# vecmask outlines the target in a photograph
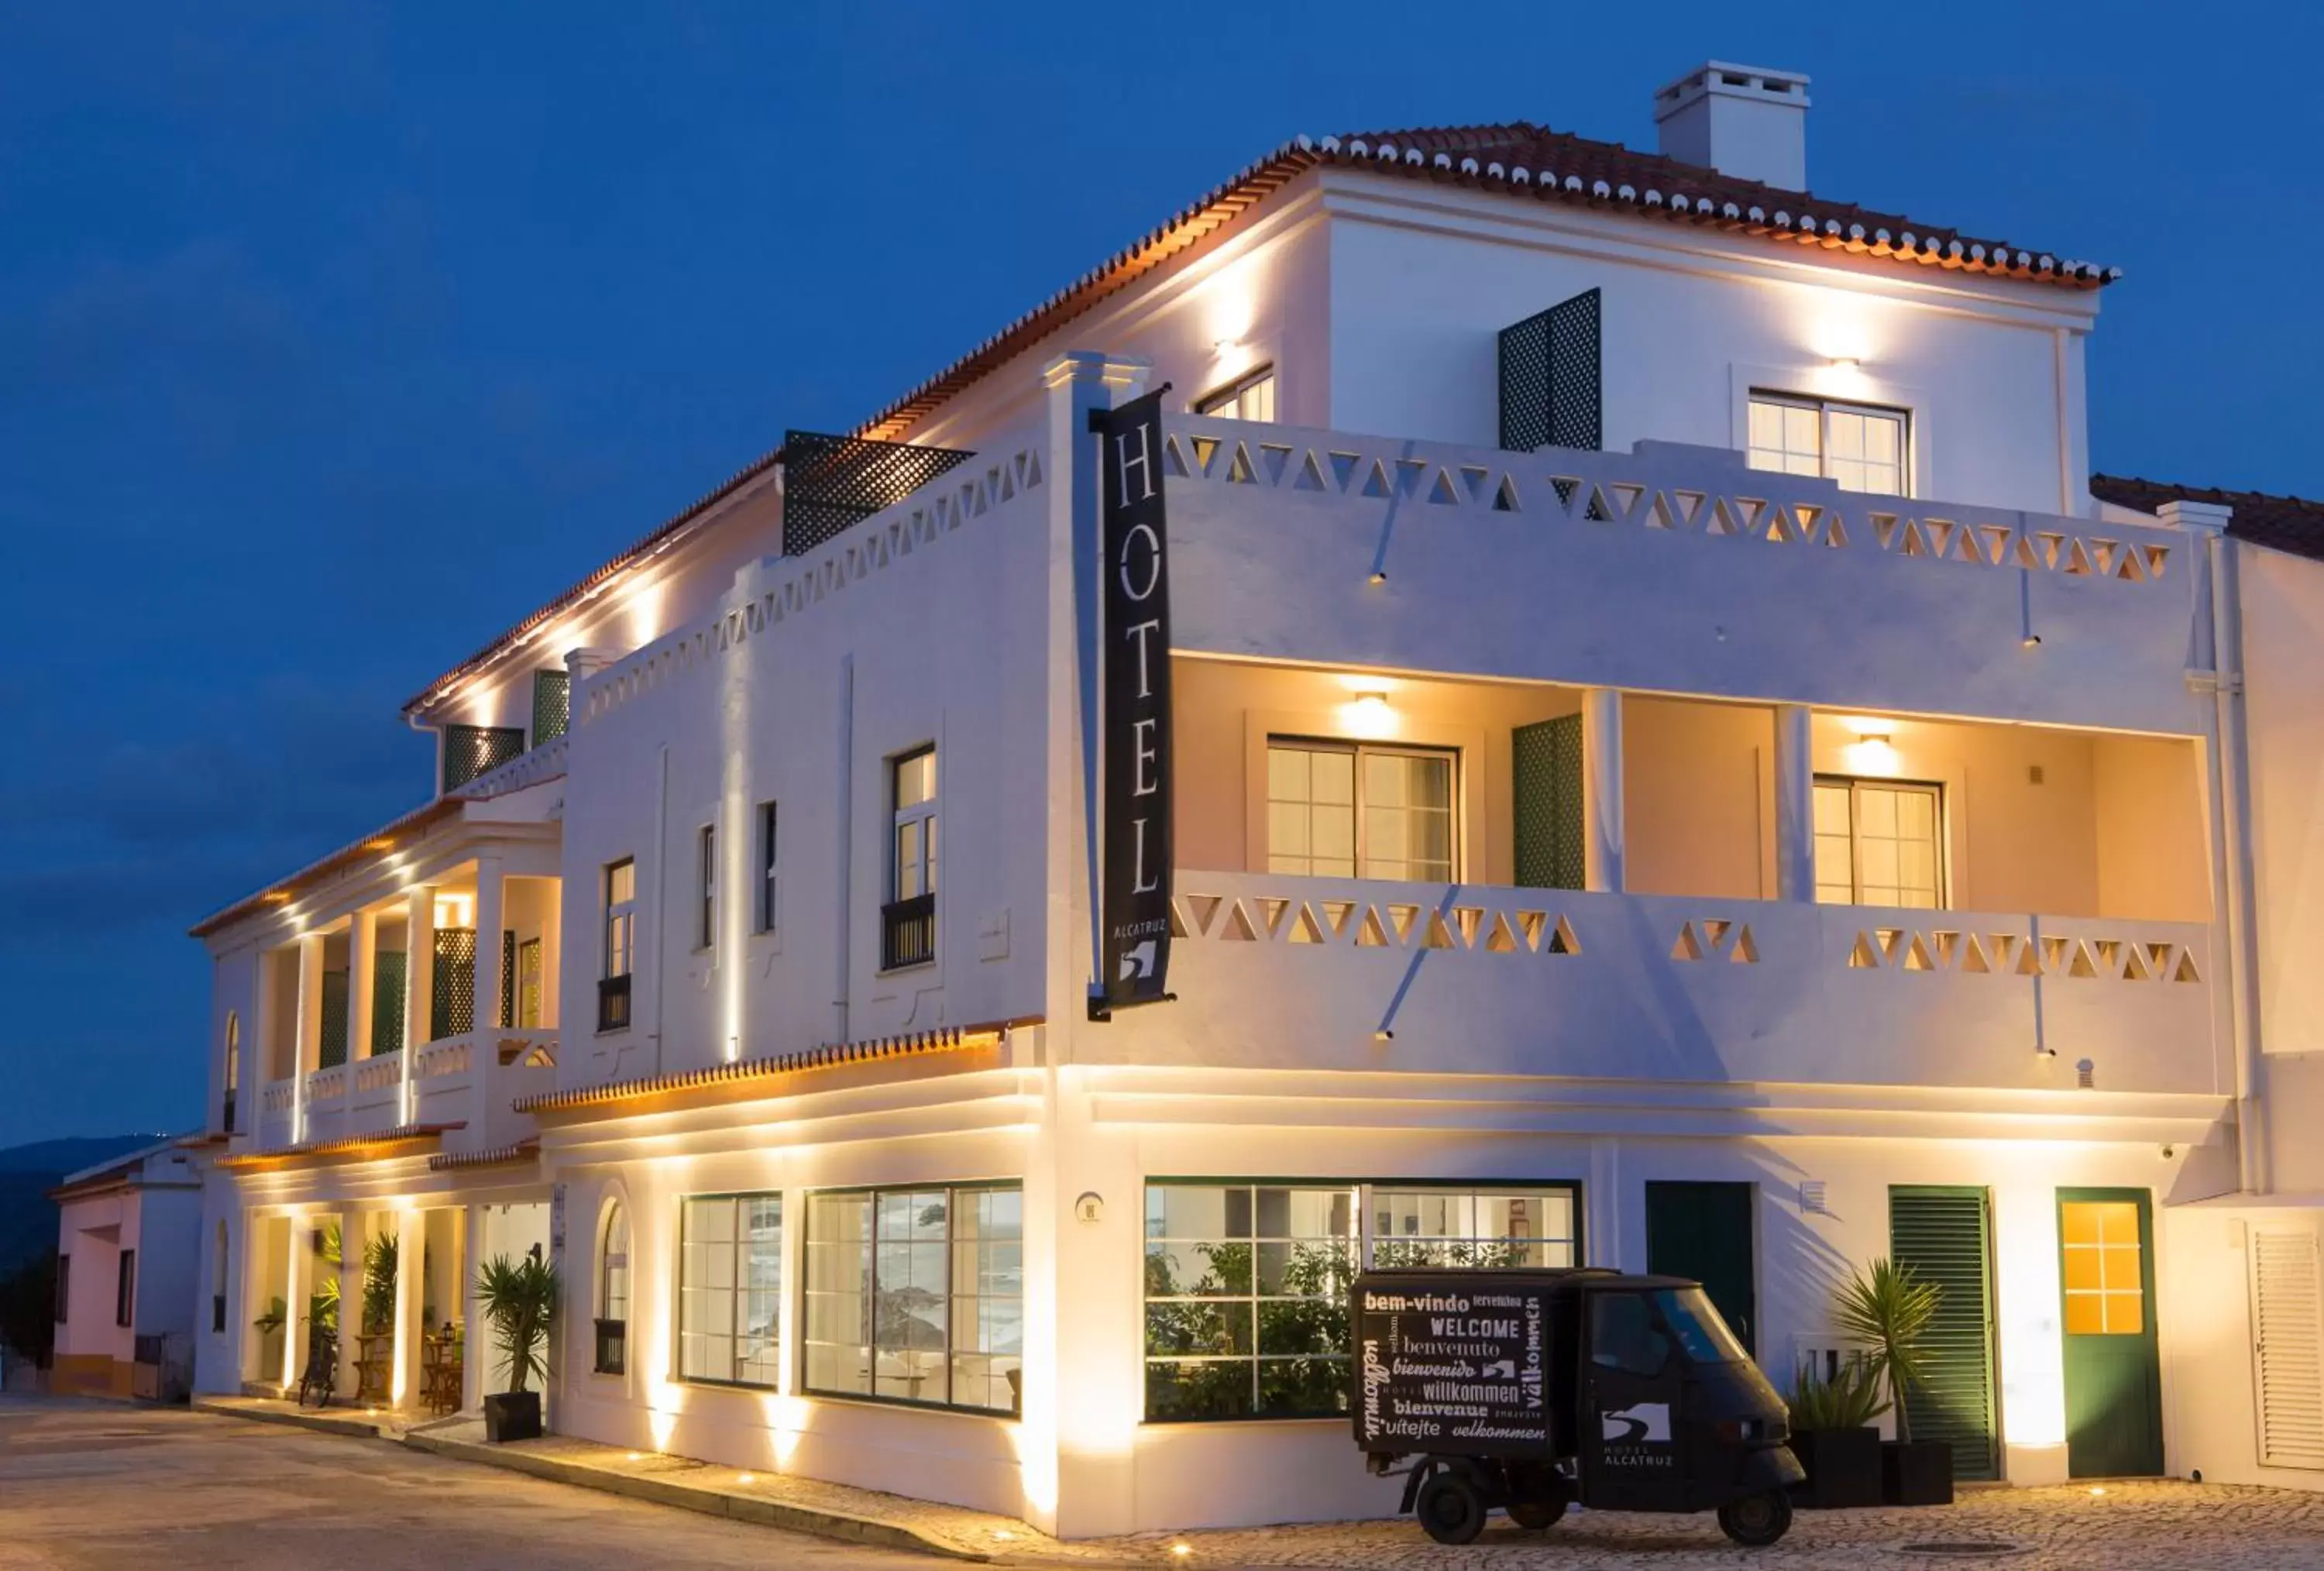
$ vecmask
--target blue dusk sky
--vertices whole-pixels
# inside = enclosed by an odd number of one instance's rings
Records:
[[[1242,5],[147,4],[78,0],[0,10],[0,528],[6,550],[0,700],[0,1143],[200,1121],[208,965],[189,923],[425,799],[433,754],[398,708],[427,679],[779,440],[784,427],[844,430],[1227,175],[1295,134],[1519,118],[1651,148],[1651,90],[1708,57],[1810,72],[1810,180],[1817,191],[2123,268],[2089,355],[2094,457],[2107,471],[2310,494],[2324,491],[2314,437],[2324,316],[2308,291],[2324,241],[2312,79],[2324,29],[2311,8],[1484,4]]]

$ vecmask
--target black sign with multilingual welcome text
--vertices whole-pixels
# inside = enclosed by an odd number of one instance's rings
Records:
[[[1165,999],[1169,952],[1172,848],[1172,778],[1167,539],[1164,503],[1162,389],[1111,410],[1092,411],[1091,424],[1101,439],[1103,687],[1100,724],[1102,739],[1102,864],[1101,908],[1101,993],[1092,1001],[1093,1014]]]

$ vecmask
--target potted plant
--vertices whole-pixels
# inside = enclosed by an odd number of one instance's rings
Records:
[[[1926,1386],[1921,1345],[1938,1308],[1941,1289],[1935,1284],[1917,1281],[1910,1267],[1877,1258],[1840,1287],[1834,1307],[1835,1329],[1866,1346],[1877,1376],[1886,1383],[1898,1437],[1883,1447],[1884,1502],[1901,1505],[1947,1504],[1952,1500],[1952,1455],[1949,1441],[1914,1441],[1905,1398],[1912,1388]]]
[[[384,1234],[371,1240],[364,1249],[360,1332],[367,1336],[392,1334],[394,1325],[400,1248],[395,1236]]]
[[[487,1440],[493,1443],[539,1437],[543,1432],[540,1393],[528,1386],[537,1377],[544,1384],[548,1372],[547,1352],[557,1313],[560,1288],[554,1267],[530,1256],[512,1261],[504,1254],[489,1261],[479,1273],[475,1288],[480,1309],[491,1327],[494,1350],[508,1363],[509,1391],[484,1397]]]
[[[1790,1400],[1790,1447],[1807,1473],[1806,1480],[1793,1489],[1794,1502],[1806,1509],[1833,1509],[1879,1505],[1883,1499],[1883,1449],[1876,1420],[1890,1405],[1882,1399],[1879,1375],[1860,1353],[1840,1362],[1827,1373],[1820,1373],[1812,1362],[1800,1366]]]

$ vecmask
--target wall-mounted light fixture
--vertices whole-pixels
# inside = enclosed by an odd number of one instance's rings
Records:
[[[1860,368],[1860,359],[1853,356],[1833,356],[1828,363],[1834,369],[1853,371]]]

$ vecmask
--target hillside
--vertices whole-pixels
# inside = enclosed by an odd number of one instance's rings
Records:
[[[161,1137],[149,1132],[106,1137],[76,1137],[32,1142],[0,1150],[0,1276],[57,1243],[57,1211],[46,1195],[64,1176],[155,1142]]]

